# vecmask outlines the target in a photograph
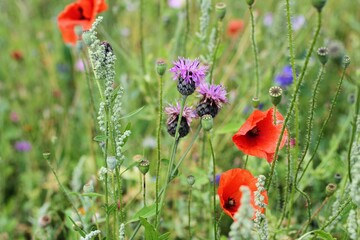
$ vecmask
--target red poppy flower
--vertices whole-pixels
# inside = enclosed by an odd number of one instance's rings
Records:
[[[107,9],[107,5],[104,0],[77,0],[79,1],[67,5],[65,9],[58,15],[58,25],[62,34],[63,39],[65,43],[75,44],[78,39],[74,29],[77,25],[81,26],[83,30],[90,30],[91,26],[94,21],[97,14]]]
[[[244,24],[243,20],[239,19],[237,19],[229,21],[227,28],[227,35],[230,37],[235,37],[237,36],[239,32],[241,32],[244,26]]]
[[[12,52],[11,55],[12,58],[17,61],[22,61],[23,59],[23,55],[21,51],[17,50],[16,50]]]
[[[276,148],[277,143],[280,135],[283,124],[283,117],[277,110],[276,115],[277,124],[274,126],[273,113],[273,108],[271,108],[265,112],[259,110],[255,110],[232,138],[233,141],[238,148],[246,154],[257,157],[261,158],[265,158],[270,163],[272,162]],[[281,140],[280,149],[285,145],[288,134],[286,129]]]
[[[253,218],[255,218],[255,210],[258,210],[264,213],[265,209],[255,205],[255,193],[257,190],[256,184],[258,180],[248,171],[240,168],[236,168],[227,171],[221,174],[220,181],[218,189],[218,194],[220,201],[221,206],[225,213],[234,219],[234,216],[240,206],[242,194],[240,190],[240,186],[247,186],[250,191],[250,203],[254,209],[254,214]],[[264,203],[268,205],[268,198],[267,193],[268,192],[264,191],[260,194],[264,197]]]

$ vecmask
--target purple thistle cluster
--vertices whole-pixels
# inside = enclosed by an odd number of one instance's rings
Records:
[[[282,87],[286,87],[292,84],[293,82],[293,80],[292,69],[290,65],[286,65],[282,70],[282,72],[275,77],[275,83]]]
[[[26,152],[30,151],[32,147],[30,142],[26,141],[17,141],[16,143],[15,141],[14,148],[19,152]]]
[[[209,84],[205,82],[205,79],[208,68],[207,66],[202,65],[198,59],[192,60],[181,57],[178,57],[178,60],[173,62],[173,66],[169,71],[173,73],[173,79],[177,81],[177,90],[184,96],[189,96],[198,88],[197,92],[201,95],[201,99],[197,105],[195,110],[191,107],[185,106],[182,115],[182,119],[180,120],[179,137],[183,137],[187,135],[190,130],[190,124],[193,118],[201,117],[205,115],[210,115],[214,118],[222,106],[223,103],[227,103],[226,90],[220,85]],[[170,105],[165,108],[165,112],[168,116],[167,125],[167,130],[171,136],[175,136],[178,121],[181,109],[179,102],[177,102],[175,106]]]

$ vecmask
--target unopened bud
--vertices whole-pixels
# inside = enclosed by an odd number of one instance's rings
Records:
[[[138,167],[139,171],[143,174],[145,175],[149,170],[150,166],[150,162],[148,160],[144,159],[143,159],[139,162]]]
[[[342,177],[340,173],[336,173],[334,176],[335,181],[337,184],[341,182],[340,181],[342,180]]]
[[[158,75],[162,76],[164,75],[166,71],[167,65],[165,62],[166,61],[160,60],[159,59],[156,63],[156,71]]]
[[[274,106],[276,106],[280,103],[282,96],[282,90],[281,88],[277,86],[274,86],[269,89],[269,94],[271,98],[271,102],[272,102]]]
[[[328,0],[312,0],[312,5],[319,11],[317,12],[321,12],[322,9],[325,5],[327,1]]]
[[[252,100],[252,104],[255,109],[258,108],[259,104],[260,104],[260,100],[258,98],[254,97]]]
[[[43,228],[50,224],[51,222],[51,217],[48,215],[44,215],[40,217],[38,221],[39,226]]]
[[[195,177],[193,175],[189,175],[187,178],[187,181],[190,186],[192,186],[195,182]]]
[[[217,3],[216,6],[215,6],[218,19],[221,21],[223,20],[226,14],[226,4],[222,2],[221,3]]]
[[[202,128],[206,131],[208,131],[212,129],[213,125],[213,118],[210,114],[206,114],[201,117],[201,122]]]
[[[337,185],[333,183],[329,183],[326,187],[326,193],[327,197],[329,197],[333,195],[336,190],[337,186]]]
[[[45,152],[44,154],[43,152],[43,156],[45,160],[49,160],[51,154],[49,152]]]
[[[349,56],[345,55],[343,58],[343,65],[345,69],[348,67],[351,62],[351,60]]]
[[[317,52],[318,57],[320,62],[321,62],[322,65],[325,65],[327,63],[328,59],[328,55],[329,53],[328,48],[324,47],[322,47],[318,49]]]
[[[247,4],[250,6],[252,6],[253,5],[255,0],[246,0]]]

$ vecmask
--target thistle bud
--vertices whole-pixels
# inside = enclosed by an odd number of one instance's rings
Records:
[[[189,175],[187,178],[187,181],[190,186],[192,186],[195,182],[195,177],[193,175]]]
[[[322,65],[325,65],[327,63],[328,59],[328,55],[329,53],[327,48],[326,47],[322,47],[318,49],[317,52],[318,57],[320,62],[321,62]]]
[[[165,73],[167,67],[167,63],[166,65],[165,61],[161,60],[158,60],[156,63],[156,71],[158,75],[163,76]]]
[[[326,196],[329,197],[333,195],[336,190],[337,186],[337,185],[333,183],[329,183],[326,187]]]
[[[226,14],[226,4],[222,2],[221,3],[217,3],[216,6],[215,6],[218,19],[221,21],[223,20]]]
[[[212,129],[213,125],[213,117],[209,114],[205,114],[207,115],[203,115],[201,119],[201,123],[202,127],[205,131],[208,131]]]
[[[316,8],[318,12],[321,12],[322,9],[325,5],[327,1],[328,0],[312,0],[312,5]]]
[[[138,167],[139,171],[143,174],[145,175],[149,170],[150,166],[150,162],[148,160],[144,159],[143,159],[139,162]]]
[[[274,106],[276,106],[280,103],[282,96],[282,90],[281,88],[277,86],[274,86],[269,89],[269,94],[271,98],[271,102],[272,102]]]
[[[343,67],[346,69],[349,65],[351,62],[351,60],[349,56],[345,55],[343,58]]]
[[[247,4],[250,6],[252,6],[253,5],[255,0],[246,0]]]
[[[252,100],[252,104],[254,108],[258,108],[259,104],[260,104],[260,100],[258,98],[254,97]]]
[[[89,31],[84,31],[82,34],[82,39],[87,46],[89,46],[93,43],[94,39],[92,37],[92,33]]]

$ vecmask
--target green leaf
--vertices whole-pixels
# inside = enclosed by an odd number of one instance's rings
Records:
[[[240,124],[237,122],[232,122],[234,123],[229,123],[224,125],[224,126],[221,127],[216,130],[216,134],[234,133],[240,128]]]
[[[149,223],[145,218],[140,217],[140,221],[141,223],[145,228],[145,240],[159,240],[158,235],[159,235],[154,226]]]
[[[134,162],[132,163],[122,172],[119,174],[121,175],[130,169],[138,165],[138,162]]]
[[[138,109],[124,116],[119,119],[120,120],[131,117],[132,116],[138,113],[143,110],[143,108],[146,106],[143,106]]]
[[[157,239],[162,240],[168,240],[170,237],[170,232],[166,232],[168,233],[165,233],[158,237],[160,238]]]
[[[331,234],[323,230],[315,230],[310,232],[309,232],[300,237],[298,240],[304,239],[309,236],[315,236],[318,238],[316,239],[331,240],[335,240],[337,239],[333,238]]]
[[[95,136],[93,140],[97,142],[103,142],[107,139],[106,135],[98,135],[96,136]]]
[[[155,204],[151,204],[153,205],[146,206],[139,210],[131,219],[126,222],[126,224],[137,221],[141,218],[148,218],[154,216],[156,213],[156,206]]]
[[[105,195],[97,193],[84,193],[82,194],[81,195],[81,196],[92,197],[105,197]]]

